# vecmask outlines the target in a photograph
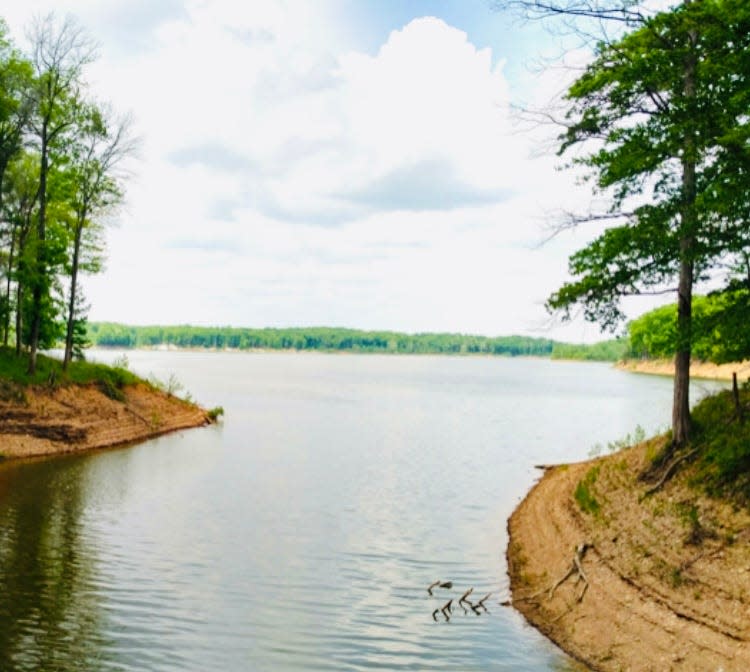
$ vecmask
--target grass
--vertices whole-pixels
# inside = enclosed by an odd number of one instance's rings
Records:
[[[578,484],[574,493],[574,496],[581,510],[596,516],[600,513],[601,507],[598,501],[592,492],[593,486],[597,479],[599,474],[599,466],[595,466],[590,469],[582,480]]]
[[[34,385],[44,385],[52,387],[63,386],[70,384],[97,384],[106,395],[116,399],[122,398],[121,389],[127,385],[145,382],[123,367],[112,367],[101,364],[82,361],[71,362],[67,371],[63,371],[61,361],[44,355],[38,355],[36,372],[31,376],[28,372],[28,358],[24,355],[17,357],[13,349],[0,347],[0,397],[12,400],[22,401],[23,386]]]
[[[744,411],[744,419],[739,417],[731,391],[722,392],[702,400],[694,409],[692,415],[694,428],[691,444],[698,449],[693,484],[702,486],[710,495],[728,497],[744,505],[750,504],[750,415],[747,410],[750,405],[750,389],[746,385],[740,392],[740,404]]]
[[[224,410],[222,406],[218,406],[208,410],[207,413],[209,420],[213,423],[217,422],[220,417],[224,415]]]

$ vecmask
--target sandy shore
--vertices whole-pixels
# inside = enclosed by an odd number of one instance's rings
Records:
[[[733,372],[737,373],[739,381],[746,381],[750,376],[750,359],[742,362],[718,365],[706,362],[695,361],[691,362],[691,376],[695,378],[722,380],[731,380]],[[626,371],[641,373],[670,376],[674,376],[674,364],[672,360],[629,360],[617,363],[616,368]]]
[[[124,390],[125,401],[111,400],[94,385],[62,387],[52,390],[41,388],[26,388],[24,400],[14,399],[12,394],[0,400],[0,455],[5,458],[30,457],[74,452],[115,446],[140,441],[174,431],[210,424],[206,412],[197,406],[144,385],[127,386]]]
[[[646,487],[635,480],[648,448],[640,447],[591,462],[549,468],[509,520],[508,562],[514,606],[535,626],[567,652],[592,669],[604,671],[706,671],[741,672],[750,668],[750,514],[695,495],[677,478],[656,495],[642,498]],[[571,568],[576,546],[590,543],[581,563],[589,586],[579,602],[584,585],[575,574],[550,593],[552,587]],[[590,493],[601,507],[597,513],[584,513],[574,495],[577,485],[586,477]],[[703,532],[698,540],[691,538],[691,521],[687,501],[695,510]]]

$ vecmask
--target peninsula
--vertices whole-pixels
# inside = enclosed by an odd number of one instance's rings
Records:
[[[153,384],[140,379],[127,370],[82,362],[72,364],[68,374],[62,374],[60,362],[40,355],[38,373],[28,381],[23,370],[24,361],[7,351],[0,352],[0,457],[5,459],[60,454],[129,444],[179,430],[208,425],[214,415],[195,404],[177,397]]]
[[[750,669],[750,516],[747,505],[750,488],[747,465],[750,425],[745,416],[750,396],[745,389],[738,406],[729,391],[703,400],[694,410],[695,423],[700,429],[690,446],[668,464],[658,464],[669,436],[664,435],[612,455],[583,463],[550,467],[509,519],[508,561],[513,605],[535,626],[567,652],[594,670],[608,671],[623,670],[735,671]]]

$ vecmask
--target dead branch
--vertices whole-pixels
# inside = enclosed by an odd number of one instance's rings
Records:
[[[576,574],[576,584],[581,582],[585,585],[577,599],[578,602],[581,602],[589,586],[589,582],[584,571],[582,566],[583,558],[586,552],[591,545],[585,542],[579,544],[573,557],[570,568],[564,576],[560,579],[550,588],[548,596],[549,600],[553,597],[555,590],[572,576]]]
[[[432,596],[433,594],[432,589],[436,587],[447,589],[451,589],[453,586],[453,582],[439,580],[434,582],[427,588],[427,592]]]
[[[487,599],[493,594],[491,593],[486,594],[481,600],[479,600],[476,604],[477,607],[482,609],[487,613],[489,613],[487,609],[484,604]]]
[[[453,600],[451,598],[440,610],[443,614],[447,622],[450,620],[450,613],[452,613],[452,604]]]
[[[469,589],[461,596],[459,600],[459,604],[461,604],[464,602],[470,603],[467,599],[469,595],[473,592],[473,587]]]

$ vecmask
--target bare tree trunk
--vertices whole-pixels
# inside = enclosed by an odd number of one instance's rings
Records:
[[[65,350],[63,362],[63,370],[67,370],[69,364],[72,358],[74,327],[77,286],[77,276],[79,268],[79,263],[81,240],[83,228],[87,213],[84,209],[76,225],[71,275],[70,291],[66,335]]]
[[[683,445],[689,440],[691,425],[689,395],[691,348],[692,304],[693,264],[683,259],[680,269],[680,277],[678,295],[678,346],[675,359],[674,394],[673,401],[672,424],[673,443],[675,447]],[[686,243],[685,248],[692,247]]]
[[[680,260],[677,314],[677,347],[675,357],[674,391],[672,421],[673,447],[683,446],[689,439],[691,427],[689,396],[691,347],[692,339],[692,292],[694,280],[694,257],[696,221],[695,203],[696,199],[696,141],[694,128],[687,127],[683,154],[681,159],[682,169],[682,201],[680,247]],[[688,35],[690,50],[685,60],[684,93],[686,103],[689,108],[696,95],[696,57],[694,51],[697,41],[697,33],[694,29]],[[692,0],[685,0],[687,5]]]
[[[49,164],[46,125],[45,121],[42,132],[41,157],[39,193],[39,207],[37,231],[37,240],[36,261],[33,276],[33,283],[29,361],[28,370],[29,374],[34,374],[36,370],[37,354],[41,329],[43,288],[47,275],[45,242],[46,236],[46,215],[47,193],[46,187]]]
[[[22,330],[23,326],[22,309],[23,288],[21,282],[19,281],[16,287],[16,306],[17,304],[15,325],[16,329],[16,341],[15,348],[16,356],[20,358],[22,346]]]
[[[11,237],[11,243],[9,252],[6,279],[6,289],[5,294],[6,308],[7,312],[4,319],[4,323],[3,327],[4,331],[3,336],[3,343],[4,347],[8,347],[11,315],[10,307],[11,289],[11,276],[13,267],[16,244],[16,231],[14,226]]]

